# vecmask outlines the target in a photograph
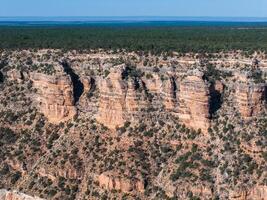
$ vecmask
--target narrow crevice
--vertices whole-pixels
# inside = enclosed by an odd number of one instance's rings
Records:
[[[3,83],[4,81],[4,76],[2,72],[0,70],[0,83]]]
[[[177,85],[174,77],[171,77],[171,83],[173,87],[173,98],[176,99],[177,95]]]
[[[221,107],[222,105],[222,94],[218,91],[215,89],[215,87],[213,83],[210,88],[211,99],[210,106],[210,113],[212,117]]]
[[[77,75],[66,61],[64,61],[60,64],[62,64],[65,74],[66,73],[70,76],[73,84],[73,89],[75,104],[79,101],[80,98],[84,91],[84,86],[82,82],[80,80],[79,76]]]

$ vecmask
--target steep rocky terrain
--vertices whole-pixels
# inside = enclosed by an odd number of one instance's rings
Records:
[[[267,160],[266,75],[267,69],[266,54],[255,54],[250,57],[242,57],[241,53],[235,52],[207,55],[179,54],[156,56],[138,53],[92,51],[84,52],[52,50],[1,51],[0,63],[1,77],[0,82],[0,188],[13,190],[18,192],[0,191],[0,199],[9,200],[32,199],[24,194],[47,199],[201,199],[265,200],[267,196]]]

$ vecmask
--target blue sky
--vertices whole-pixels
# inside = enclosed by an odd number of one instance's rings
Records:
[[[267,0],[0,0],[0,16],[205,16],[228,17],[267,17]]]

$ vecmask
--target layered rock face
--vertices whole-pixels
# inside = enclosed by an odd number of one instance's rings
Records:
[[[37,197],[32,197],[16,191],[14,191],[0,190],[0,200],[45,200]]]
[[[267,186],[255,186],[255,187],[248,189],[243,189],[233,193],[230,195],[230,199],[233,200],[267,200]]]
[[[171,77],[168,78],[168,79],[162,82],[161,90],[161,94],[163,101],[163,105],[164,105],[166,110],[171,110],[175,109],[176,105],[176,85],[174,79]]]
[[[68,76],[64,75],[60,76],[51,76],[37,73],[33,73],[31,77],[34,86],[37,90],[37,97],[36,99],[39,104],[40,110],[48,119],[52,123],[58,123],[66,121],[74,117],[77,112],[75,107],[74,102],[73,88],[71,80]]]
[[[210,125],[210,97],[209,84],[203,80],[203,73],[199,72],[194,72],[192,73],[180,82],[179,103],[179,118],[185,125],[194,129],[200,129],[204,132],[206,132]]]
[[[240,80],[236,85],[236,91],[235,96],[237,104],[239,111],[240,112],[242,117],[247,118],[259,115],[264,105],[265,92],[266,84],[262,83],[256,83],[251,80],[247,79],[243,80]]]
[[[98,178],[99,184],[102,188],[103,188],[107,190],[115,190],[120,191],[125,193],[138,192],[144,192],[144,184],[142,181],[138,180],[133,180],[135,181],[125,178],[121,178],[118,176],[112,175],[112,173],[107,173],[109,172],[101,174]]]
[[[116,69],[111,72],[107,78],[100,81],[99,89],[100,89],[99,109],[98,112],[97,120],[101,123],[108,127],[108,128],[115,129],[115,128],[123,125],[125,121],[124,117],[125,103],[126,93],[127,87],[125,83],[122,79],[122,73],[121,69]]]
[[[141,99],[141,95],[138,90],[142,91],[142,85],[141,81],[130,78],[128,80],[124,80],[122,75],[123,71],[123,66],[119,66],[114,68],[106,79],[101,79],[99,87],[100,93],[98,114],[96,118],[99,122],[111,129],[115,129],[115,128],[123,126],[127,119],[133,115],[141,108],[144,103]]]

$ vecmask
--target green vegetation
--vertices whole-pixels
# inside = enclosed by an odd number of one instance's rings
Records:
[[[168,52],[173,50],[181,52],[213,52],[235,50],[239,49],[251,52],[255,50],[267,51],[267,29],[255,29],[213,28],[186,28],[170,27],[160,28],[152,27],[134,28],[118,27],[114,28],[102,27],[84,27],[80,28],[68,27],[38,27],[34,28],[10,27],[0,27],[0,48],[4,49],[25,48],[49,48],[72,49],[91,49],[100,48],[117,50],[123,48],[127,50],[144,51],[150,51],[155,54],[159,54],[163,51]]]

